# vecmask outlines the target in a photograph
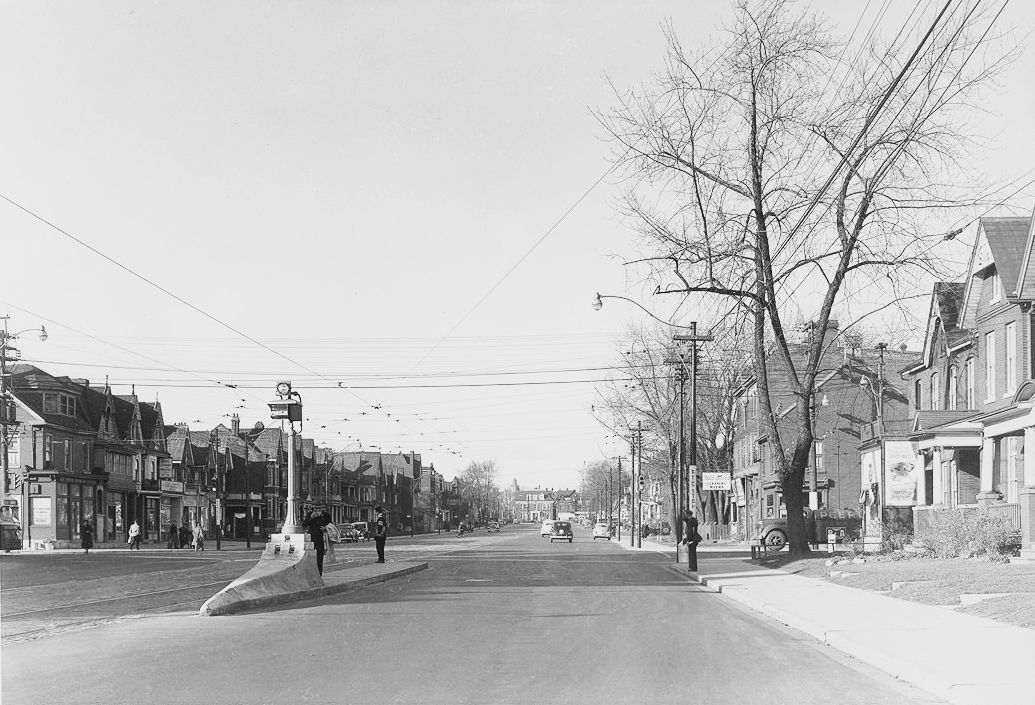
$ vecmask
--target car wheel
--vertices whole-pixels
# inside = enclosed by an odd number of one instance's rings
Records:
[[[767,534],[764,538],[765,545],[771,550],[780,551],[787,545],[787,534],[781,529],[774,529]]]
[[[569,538],[568,540],[570,544],[571,543],[573,542],[573,538]]]

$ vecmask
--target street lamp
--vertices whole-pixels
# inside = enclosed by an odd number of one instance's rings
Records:
[[[303,528],[298,522],[298,515],[299,497],[297,496],[298,484],[295,474],[295,449],[297,432],[293,423],[298,422],[300,429],[302,424],[302,403],[301,396],[292,390],[290,382],[283,381],[277,383],[276,389],[279,399],[267,403],[271,411],[271,419],[288,420],[290,428],[288,439],[288,478],[286,514],[281,532],[283,534],[302,533]]]
[[[2,457],[3,493],[4,504],[6,507],[10,492],[9,461],[8,453],[9,447],[8,425],[17,428],[18,424],[14,403],[8,396],[7,381],[7,363],[9,351],[18,352],[12,344],[20,335],[38,330],[40,341],[47,341],[48,335],[44,327],[26,329],[12,334],[7,329],[9,316],[1,316],[4,325],[0,335],[0,457]],[[28,494],[27,474],[22,480],[21,504],[20,509],[23,541],[29,539]]]
[[[623,296],[611,295],[604,295],[597,293],[591,304],[592,308],[596,311],[602,310],[603,304],[603,299],[608,298],[623,300],[636,306],[652,318],[666,325],[677,328],[696,328],[696,323],[692,326],[687,326],[674,323],[665,320],[659,317],[647,309],[642,305],[636,301]]]

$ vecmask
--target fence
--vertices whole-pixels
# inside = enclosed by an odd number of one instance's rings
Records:
[[[952,518],[958,513],[968,516],[979,512],[983,512],[995,516],[1006,516],[1015,530],[1020,530],[1021,518],[1020,505],[1015,503],[1006,503],[989,505],[985,507],[976,507],[972,506],[951,508],[939,506],[918,506],[913,508],[914,524],[914,531],[919,533],[937,526]]]

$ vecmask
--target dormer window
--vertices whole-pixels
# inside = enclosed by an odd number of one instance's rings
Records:
[[[990,293],[990,303],[997,303],[1002,301],[1004,297],[1003,291],[1002,282],[997,270],[993,268],[990,273],[989,282],[991,288]]]
[[[75,417],[77,406],[75,397],[63,394],[55,393],[43,393],[43,411],[46,413],[52,413]]]

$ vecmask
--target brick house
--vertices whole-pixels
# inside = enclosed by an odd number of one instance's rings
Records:
[[[947,509],[979,510],[1002,513],[1021,531],[1025,550],[1030,554],[1035,546],[1035,453],[1024,453],[1035,444],[1035,383],[1031,348],[1035,295],[1035,240],[1031,218],[981,218],[964,282],[935,287],[923,358],[903,371],[912,388],[911,402],[914,424],[910,440],[916,444],[914,526],[921,529],[936,512]]]
[[[874,418],[874,398],[870,390],[883,365],[901,363],[905,353],[882,348],[864,348],[846,345],[847,336],[841,335],[836,321],[832,321],[817,377],[814,399],[805,401],[788,385],[787,376],[774,359],[769,370],[770,394],[781,435],[786,438],[795,438],[798,403],[809,403],[813,408],[815,442],[812,460],[806,472],[802,489],[803,505],[815,509],[859,509],[862,490],[859,447],[862,427]],[[742,539],[753,538],[760,521],[787,515],[770,443],[761,421],[756,378],[752,375],[736,391],[734,430],[732,437],[733,499],[731,534]],[[887,421],[897,421],[906,417],[908,406],[906,395],[892,384],[885,384],[883,415]],[[794,353],[797,362],[804,364],[807,346],[803,345]]]

